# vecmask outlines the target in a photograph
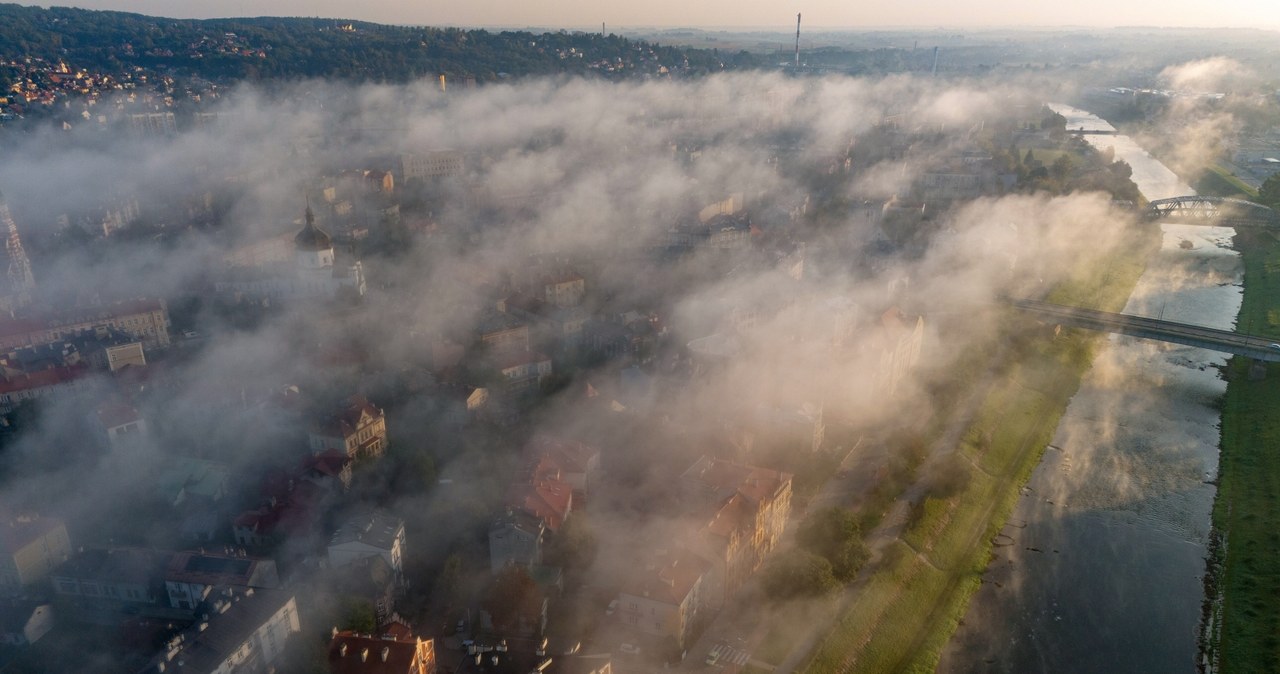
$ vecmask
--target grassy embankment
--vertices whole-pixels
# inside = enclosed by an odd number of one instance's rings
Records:
[[[1215,540],[1211,545],[1211,558],[1217,570],[1206,582],[1215,624],[1204,644],[1206,654],[1220,663],[1220,672],[1280,672],[1280,511],[1280,368],[1271,363],[1263,380],[1248,379],[1249,361],[1233,357],[1227,368],[1228,387],[1223,403],[1219,484],[1213,515]],[[1240,331],[1280,339],[1280,244],[1271,235],[1259,232],[1237,236],[1236,245],[1242,254],[1245,268],[1245,292],[1237,326]]]
[[[958,624],[990,558],[992,541],[1008,518],[1024,485],[1052,437],[1059,419],[1099,347],[1100,337],[1068,331],[1055,339],[1037,335],[1023,318],[1009,315],[1005,334],[1013,336],[1010,355],[959,449],[970,467],[968,479],[950,496],[928,499],[917,508],[912,523],[862,588],[856,601],[838,620],[830,635],[812,656],[806,671],[816,674],[835,672],[933,671],[945,645]],[[1112,310],[1121,309],[1143,269],[1154,238],[1148,234],[1135,235],[1133,242],[1062,284],[1048,299],[1054,302]]]
[[[1192,185],[1199,195],[1247,199],[1255,199],[1258,195],[1257,191],[1220,165],[1214,164],[1204,170]]]

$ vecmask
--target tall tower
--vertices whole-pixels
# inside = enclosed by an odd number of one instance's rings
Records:
[[[299,269],[308,271],[331,270],[334,263],[334,252],[330,236],[322,230],[315,226],[315,216],[308,203],[304,216],[305,223],[304,227],[295,237],[295,264]]]
[[[29,260],[22,246],[18,231],[2,193],[0,193],[0,235],[5,236],[5,250],[7,261],[6,277],[8,286],[5,293],[11,309],[29,303],[35,284]]]
[[[797,13],[797,25],[795,45],[794,66],[797,70],[800,66],[800,39],[801,17],[801,13]]]

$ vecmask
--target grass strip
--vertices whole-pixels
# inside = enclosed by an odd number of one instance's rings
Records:
[[[1209,663],[1217,662],[1217,672],[1280,672],[1280,574],[1280,424],[1280,366],[1268,365],[1265,380],[1250,379],[1248,361],[1236,356],[1227,367],[1228,387],[1223,401],[1219,482],[1213,513],[1214,538],[1210,546],[1210,572],[1206,578],[1206,617],[1211,621],[1201,642],[1203,655]],[[1241,331],[1280,339],[1274,308],[1280,304],[1280,246],[1269,233],[1247,232],[1236,237],[1236,248],[1241,252],[1245,270],[1244,297],[1237,325]]]
[[[913,546],[898,540],[824,642],[815,650],[805,670],[812,674],[843,672],[933,671],[980,581],[991,554],[992,540],[1003,527],[1055,430],[1059,419],[1102,342],[1102,337],[1068,330],[1052,340],[1017,338],[1035,330],[1018,317],[1010,317],[1004,333],[1014,342],[1010,365],[985,400],[961,446],[982,467],[947,508],[934,507],[904,536]],[[1135,235],[1128,243],[1059,286],[1047,297],[1050,301],[1111,311],[1122,309],[1158,239],[1149,231]]]

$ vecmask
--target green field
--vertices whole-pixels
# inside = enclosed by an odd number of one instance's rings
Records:
[[[975,417],[959,449],[972,469],[963,490],[944,499],[929,499],[918,509],[905,533],[892,547],[823,643],[813,653],[805,671],[813,674],[837,671],[866,672],[933,672],[945,645],[956,628],[990,558],[992,541],[1008,518],[1026,482],[1056,430],[1058,420],[1092,360],[1101,339],[1093,335],[1067,331],[1056,337],[1020,316],[1008,315],[1005,335],[1034,335],[1012,340],[1010,360]],[[1052,292],[1048,300],[1109,310],[1122,308],[1152,249],[1153,237],[1142,233],[1119,252],[1084,270]]]
[[[1199,195],[1249,199],[1257,199],[1258,191],[1247,184],[1221,166],[1216,164],[1206,169],[1195,182],[1193,186]]]
[[[1212,597],[1207,607],[1215,618],[1215,627],[1203,643],[1206,654],[1220,662],[1219,672],[1280,672],[1280,553],[1280,427],[1280,367],[1269,366],[1264,380],[1251,380],[1248,376],[1249,362],[1234,357],[1227,370],[1228,386],[1223,406],[1219,487],[1213,514],[1216,541],[1210,546],[1217,571],[1207,582]],[[1235,241],[1245,263],[1245,293],[1238,325],[1241,331],[1280,339],[1280,245],[1268,234],[1239,235]]]

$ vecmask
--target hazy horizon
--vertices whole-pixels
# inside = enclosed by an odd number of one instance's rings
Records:
[[[81,0],[70,6],[87,9],[124,11],[171,18],[223,18],[273,16],[308,16],[396,24],[504,28],[523,27],[593,29],[602,23],[620,28],[679,28],[790,31],[796,13],[804,13],[804,26],[823,30],[918,29],[1102,28],[1123,27],[1172,28],[1247,28],[1280,30],[1280,5],[1265,6],[1250,0],[1230,0],[1210,5],[1189,0],[1168,0],[1157,12],[1136,3],[1110,3],[1100,0],[1044,5],[1002,0],[977,0],[966,3],[942,3],[931,0],[900,2],[873,0],[855,7],[832,0],[779,5],[730,3],[723,0],[691,6],[670,0],[628,4],[604,8],[576,0],[566,0],[534,5],[497,0],[445,0],[429,8],[393,0],[372,0],[357,5],[331,0],[269,0],[260,3],[243,0],[196,0],[179,4],[154,0]]]

